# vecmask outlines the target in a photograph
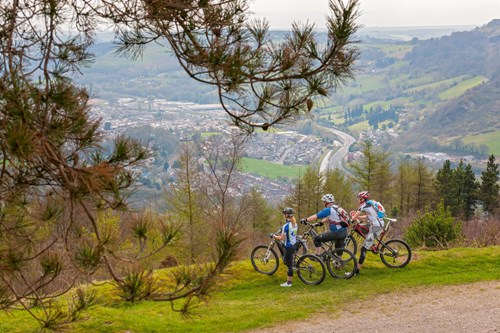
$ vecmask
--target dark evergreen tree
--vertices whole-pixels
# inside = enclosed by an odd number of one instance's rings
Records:
[[[495,162],[495,155],[490,155],[488,160],[486,169],[481,174],[481,182],[479,196],[480,201],[482,202],[484,211],[491,214],[499,207],[499,191],[500,187],[499,182],[500,179],[499,174],[499,164]]]
[[[476,179],[475,175],[470,164],[468,164],[465,168],[461,185],[461,201],[462,211],[466,219],[469,220],[474,214],[475,209],[477,205],[478,199],[478,194],[479,184]]]
[[[444,206],[452,208],[457,206],[457,197],[458,193],[457,188],[455,181],[455,173],[451,167],[451,163],[448,159],[444,163],[442,168],[438,171],[434,180],[434,184],[436,192],[439,198],[443,199]]]

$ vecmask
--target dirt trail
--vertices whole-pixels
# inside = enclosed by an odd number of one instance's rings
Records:
[[[500,280],[453,286],[423,288],[417,289],[412,292],[383,294],[366,301],[358,301],[349,305],[351,310],[343,310],[329,316],[322,314],[308,320],[281,325],[269,328],[249,331],[246,333],[283,333],[290,332],[299,333],[322,332],[367,332],[402,333],[425,332],[439,333],[482,332],[500,332]]]

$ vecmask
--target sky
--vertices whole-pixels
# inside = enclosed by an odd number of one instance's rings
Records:
[[[365,27],[400,27],[443,26],[481,26],[488,23],[493,19],[500,19],[500,0],[360,0],[361,15],[357,22]],[[328,12],[328,0],[253,0],[250,5],[250,9],[255,13],[255,17],[261,18],[265,17],[270,23],[272,28],[279,29],[289,28],[292,22],[314,22],[318,28],[324,27],[325,17]]]

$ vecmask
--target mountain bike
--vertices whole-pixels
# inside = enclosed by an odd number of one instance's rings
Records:
[[[335,278],[351,278],[355,273],[357,266],[357,261],[353,252],[345,248],[335,248],[335,242],[326,242],[321,244],[323,251],[319,257],[324,261],[331,276]],[[323,222],[317,222],[312,224],[302,219],[301,223],[309,227],[301,236],[301,240],[307,240],[310,236],[313,240],[318,234],[315,228],[323,225]]]
[[[375,239],[374,245],[370,249],[371,252],[375,254],[379,254],[381,260],[387,267],[394,268],[401,268],[406,266],[410,262],[412,254],[411,248],[405,241],[398,239],[391,239],[385,242],[383,239],[387,234],[391,223],[396,222],[398,219],[384,217],[385,224],[383,230]],[[352,250],[353,253],[357,253],[358,244],[357,244],[356,235],[361,237],[364,241],[369,230],[368,225],[362,224],[357,220],[351,221],[351,231],[345,242],[345,247]]]
[[[293,268],[300,280],[307,285],[318,285],[324,281],[326,275],[325,270],[325,265],[321,259],[317,256],[312,254],[308,254],[307,243],[302,237],[298,236],[296,241],[299,243],[298,248],[293,257]],[[251,253],[251,259],[252,265],[257,272],[269,275],[273,274],[278,270],[280,259],[279,261],[280,256],[284,262],[285,247],[282,241],[274,239],[272,235],[280,234],[282,230],[278,230],[278,232],[268,235],[273,239],[269,245],[259,245],[254,248]],[[277,248],[281,256],[277,255],[275,248]]]

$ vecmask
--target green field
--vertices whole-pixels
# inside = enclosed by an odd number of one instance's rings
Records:
[[[370,127],[369,126],[368,121],[365,121],[349,126],[349,129],[355,137],[358,137],[360,132],[364,131],[365,130]]]
[[[455,98],[460,96],[466,91],[488,80],[487,79],[487,78],[483,76],[477,76],[470,79],[462,81],[455,86],[444,91],[439,94],[439,97],[444,100]]]
[[[414,251],[413,259],[408,266],[402,269],[392,269],[385,267],[377,256],[369,253],[361,275],[348,280],[334,279],[328,275],[320,286],[307,286],[295,277],[293,287],[285,290],[278,285],[286,280],[286,270],[283,264],[273,276],[260,274],[253,270],[249,259],[236,262],[220,277],[214,293],[207,299],[207,303],[201,303],[191,317],[183,317],[180,313],[172,311],[169,303],[145,301],[132,304],[117,302],[110,292],[110,285],[105,285],[97,288],[97,304],[85,311],[80,320],[66,327],[65,331],[75,333],[91,332],[96,333],[196,332],[214,333],[219,332],[236,332],[279,325],[288,320],[302,320],[326,313],[336,316],[343,310],[354,310],[362,313],[362,309],[351,309],[353,303],[359,299],[369,300],[380,294],[392,294],[411,293],[416,290],[424,290],[432,286],[466,284],[481,281],[500,280],[500,246],[481,248],[458,248],[442,251]],[[0,333],[30,333],[39,332],[39,326],[25,311],[18,310],[7,313],[0,311]],[[396,303],[374,304],[381,307],[386,311],[397,313]]]
[[[352,94],[362,94],[360,93],[376,90],[380,88],[383,84],[383,77],[380,75],[375,76],[371,75],[357,75],[355,81],[349,86],[341,88],[338,93],[347,95]]]
[[[406,54],[412,50],[414,46],[413,45],[391,44],[370,44],[369,46],[367,45],[363,47],[363,44],[361,48],[361,49],[366,48],[379,49],[384,52],[387,56],[392,57],[398,59],[403,59]]]
[[[249,158],[246,157],[242,159],[241,167],[241,171],[247,173],[259,175],[265,177],[272,179],[277,179],[280,177],[297,178],[302,170],[302,173],[308,166],[290,166],[282,165],[270,162],[257,159]]]
[[[372,108],[375,108],[379,106],[386,110],[392,105],[405,104],[410,104],[410,98],[408,97],[401,97],[399,98],[398,98],[386,101],[375,101],[364,105],[364,110],[369,111],[371,107]]]
[[[495,132],[491,132],[483,134],[467,136],[461,139],[465,143],[473,143],[479,146],[479,145],[484,144],[489,147],[490,153],[496,156],[500,156],[500,130]]]
[[[433,82],[428,83],[419,85],[405,90],[405,92],[409,93],[416,92],[426,89],[436,89],[440,87],[441,86],[445,86],[443,87],[449,86],[455,82],[459,82],[463,80],[465,76],[458,76],[450,79]]]

